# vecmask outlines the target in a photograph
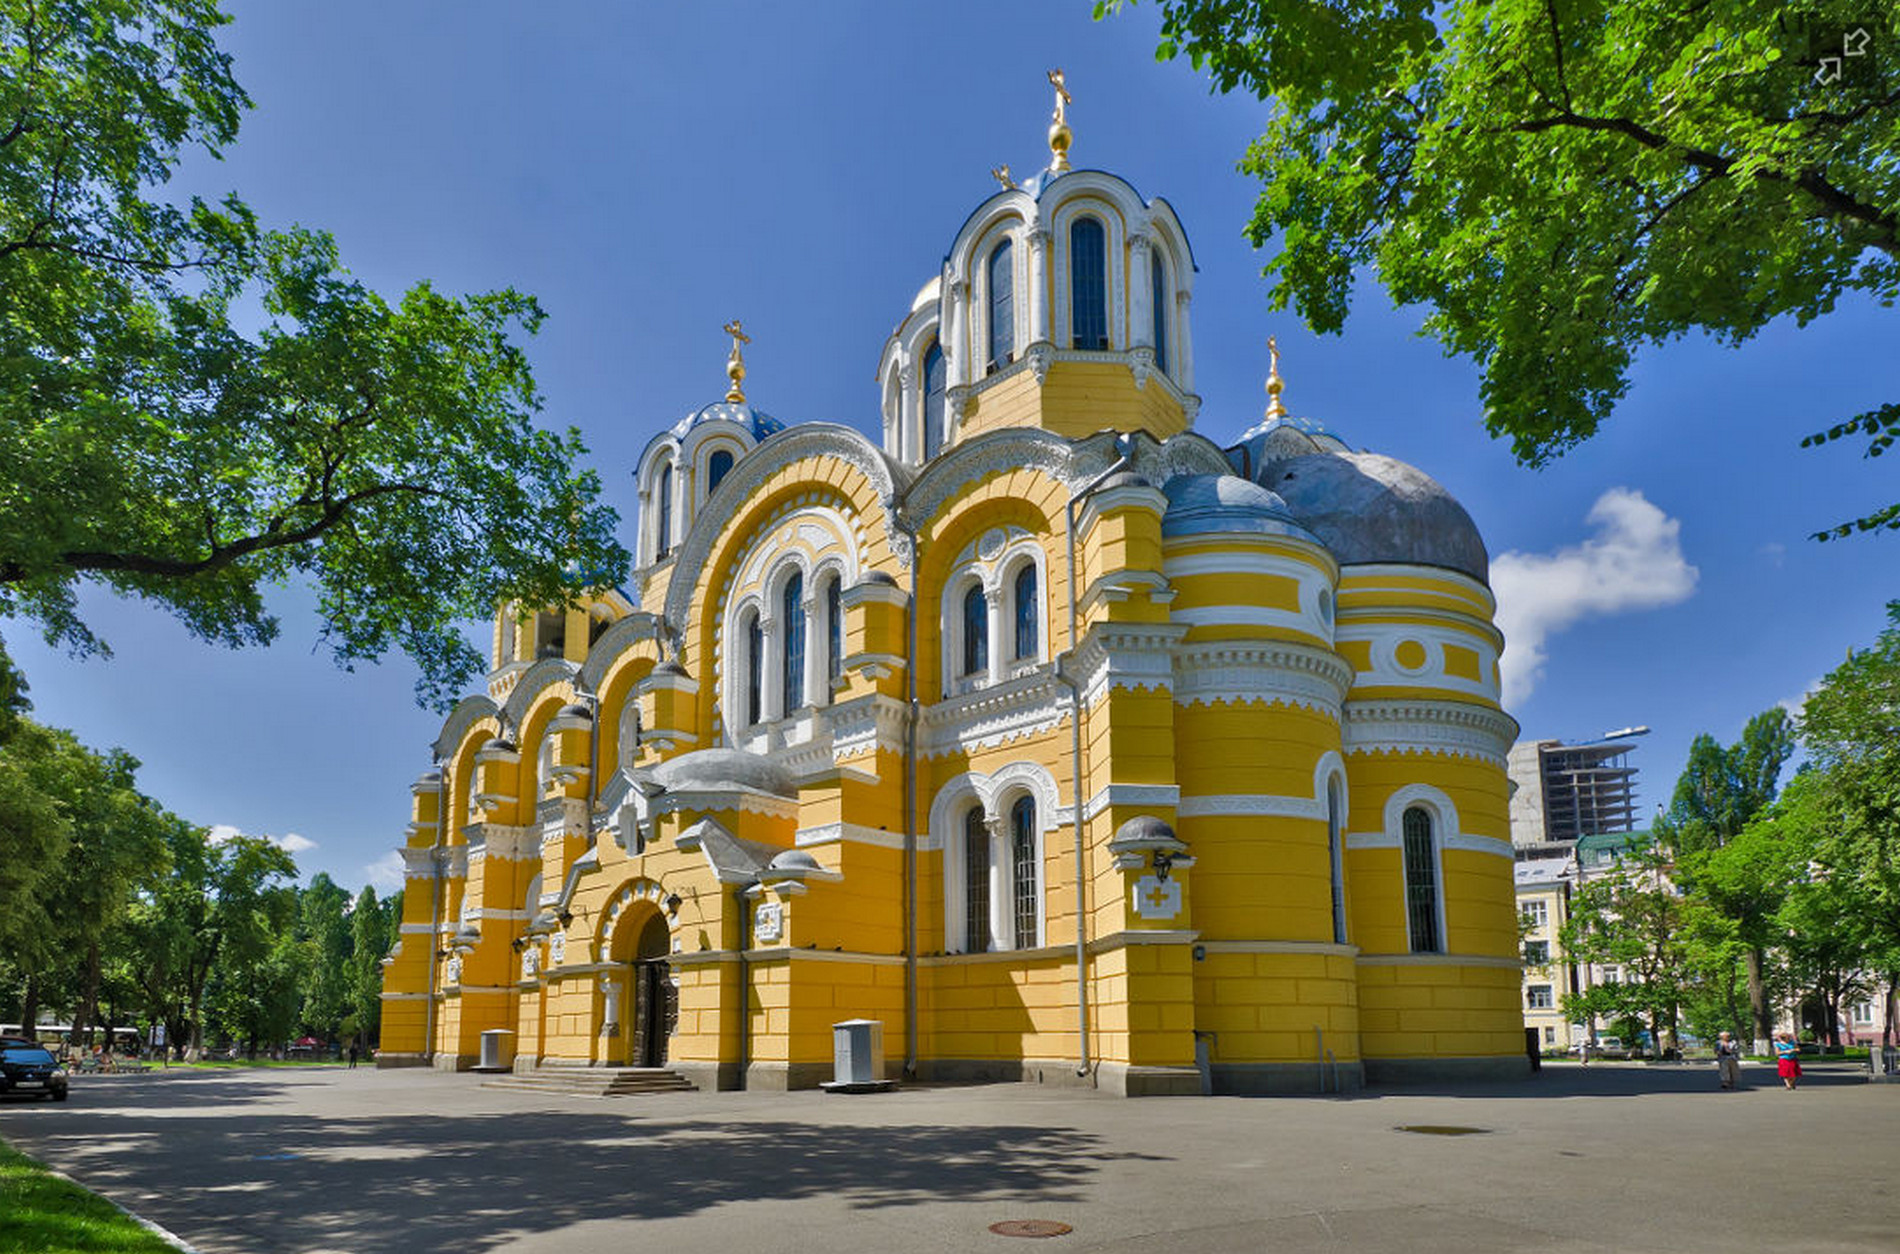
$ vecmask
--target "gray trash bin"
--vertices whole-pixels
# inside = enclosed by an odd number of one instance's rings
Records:
[[[478,1072],[506,1072],[512,1069],[514,1049],[513,1040],[515,1033],[504,1029],[493,1029],[481,1032],[480,1045],[480,1061],[473,1069]]]
[[[825,1091],[853,1093],[886,1091],[895,1086],[883,1077],[882,1022],[868,1019],[853,1019],[834,1024],[834,1079],[820,1085]]]

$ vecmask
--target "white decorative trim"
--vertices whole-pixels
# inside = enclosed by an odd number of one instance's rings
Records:
[[[1371,701],[1353,700],[1346,703],[1342,740],[1346,754],[1380,753],[1435,754],[1478,759],[1503,769],[1519,729],[1516,721],[1502,711],[1458,701]]]
[[[1098,623],[1090,629],[1073,656],[1071,673],[1081,684],[1085,708],[1097,705],[1113,689],[1159,691],[1171,691],[1175,681],[1174,650],[1188,630],[1180,624],[1136,624]]]
[[[1083,815],[1084,821],[1091,821],[1110,807],[1168,808],[1178,806],[1181,798],[1178,785],[1124,784],[1110,782],[1091,796],[1084,805]]]
[[[729,810],[758,813],[777,818],[796,818],[799,812],[799,802],[749,787],[736,787],[728,789],[686,789],[668,790],[650,802],[651,814],[665,814],[688,810],[702,813]]]
[[[1289,642],[1269,641],[1227,641],[1184,645],[1175,652],[1173,693],[1175,702],[1182,705],[1234,703],[1253,701],[1303,707],[1337,720],[1353,674],[1351,666],[1329,650]]]
[[[1340,643],[1359,642],[1367,645],[1370,669],[1355,675],[1355,688],[1393,687],[1438,689],[1496,702],[1500,695],[1495,676],[1500,646],[1495,631],[1475,618],[1467,620],[1453,618],[1449,626],[1432,625],[1422,622],[1361,621],[1354,612],[1343,613],[1335,637]],[[1477,680],[1449,675],[1446,648],[1456,647],[1476,655]],[[1426,658],[1417,668],[1408,668],[1397,660],[1397,649],[1406,641],[1420,645]],[[1408,608],[1404,611],[1408,618],[1434,617]]]
[[[1326,816],[1323,803],[1312,798],[1283,796],[1270,794],[1210,794],[1182,796],[1177,812],[1180,818],[1231,816],[1280,817],[1323,821]]]
[[[904,849],[904,834],[859,824],[842,822],[836,822],[798,829],[794,835],[794,843],[798,848],[838,843],[856,843],[897,850]]]
[[[505,826],[486,822],[483,826],[482,844],[487,856],[500,860],[516,861],[540,858],[541,830],[539,826]],[[471,839],[471,857],[475,851],[474,843]]]
[[[925,707],[921,721],[919,752],[925,758],[972,753],[1052,730],[1066,718],[1072,705],[1065,688],[1055,679],[1052,666],[1042,666],[1021,676]]]
[[[430,994],[425,992],[394,992],[384,991],[379,996],[381,1001],[425,1001],[430,1000]]]

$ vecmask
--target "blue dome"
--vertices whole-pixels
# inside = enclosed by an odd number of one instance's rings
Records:
[[[1320,453],[1279,461],[1269,468],[1264,479],[1296,517],[1325,543],[1342,565],[1377,563],[1421,564],[1453,569],[1488,584],[1488,557],[1482,538],[1467,512],[1441,485],[1417,468],[1393,458],[1372,453]]]
[[[732,422],[745,428],[757,443],[784,429],[785,425],[777,419],[745,402],[719,401],[702,407],[675,424],[670,433],[677,439],[684,439],[693,428],[707,422],[722,420]]]
[[[1162,521],[1163,538],[1201,534],[1246,533],[1282,535],[1314,540],[1295,520],[1282,499],[1273,492],[1235,475],[1181,475],[1168,481],[1162,489],[1169,503]]]

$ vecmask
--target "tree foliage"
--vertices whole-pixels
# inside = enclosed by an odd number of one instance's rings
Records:
[[[535,428],[540,399],[520,342],[543,318],[533,299],[507,290],[454,298],[421,283],[391,303],[348,275],[329,236],[309,229],[265,230],[241,199],[168,201],[164,185],[187,149],[216,153],[234,140],[247,100],[214,36],[226,19],[215,0],[0,0],[0,612],[34,619],[50,639],[83,651],[102,647],[80,616],[76,594],[85,581],[161,604],[200,637],[227,645],[270,641],[279,627],[263,601],[270,585],[305,579],[317,586],[326,641],[344,666],[400,646],[423,668],[418,694],[442,705],[480,671],[481,660],[455,629],[457,620],[486,617],[500,600],[564,604],[585,586],[616,583],[628,566],[594,472],[578,468],[580,437]],[[238,310],[262,310],[256,327]]]
[[[1246,90],[1274,106],[1266,132],[1248,148],[1240,166],[1265,184],[1246,232],[1257,247],[1278,241],[1266,268],[1274,308],[1292,307],[1319,332],[1343,326],[1357,275],[1374,270],[1396,304],[1426,307],[1425,331],[1480,366],[1487,427],[1535,466],[1593,434],[1625,393],[1635,352],[1696,330],[1737,345],[1782,316],[1806,324],[1857,291],[1890,306],[1900,290],[1900,13],[1850,0],[1659,5],[1627,0],[1380,0],[1161,0],[1160,59],[1184,55],[1222,91]],[[1861,436],[1874,457],[1900,436],[1900,404],[1884,405],[1816,431],[1804,444]],[[1819,533],[1818,537],[1900,528],[1900,502]],[[1843,56],[1843,43],[1865,30],[1864,55]],[[1125,0],[1098,0],[1098,17]]]

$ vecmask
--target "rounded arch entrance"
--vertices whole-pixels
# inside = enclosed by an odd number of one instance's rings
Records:
[[[613,970],[607,1013],[606,1033],[610,1039],[604,1060],[613,1065],[644,1067],[665,1066],[669,1039],[677,1023],[677,991],[670,972],[671,933],[668,921],[654,902],[636,892],[617,914],[604,957]]]

